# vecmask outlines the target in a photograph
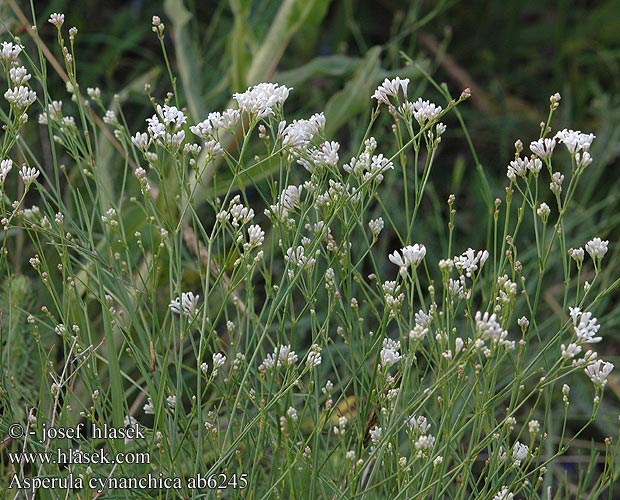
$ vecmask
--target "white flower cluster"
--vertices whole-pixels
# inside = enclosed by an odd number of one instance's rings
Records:
[[[434,446],[435,441],[435,437],[429,433],[431,425],[427,421],[426,417],[422,416],[415,417],[415,415],[405,422],[409,433],[412,440],[416,458],[427,457]]]
[[[388,368],[400,361],[402,357],[399,352],[400,348],[400,342],[387,338],[383,340],[382,349],[380,353],[381,364],[383,368]]]
[[[215,353],[212,355],[213,369],[212,375],[213,377],[217,376],[218,370],[220,367],[224,366],[225,362],[226,362],[227,358],[223,353]]]
[[[11,42],[1,42],[0,55],[0,60],[2,61],[15,62],[23,49],[23,46],[19,44],[15,44]]]
[[[505,304],[509,304],[514,301],[517,291],[517,284],[513,282],[509,279],[508,275],[503,275],[497,279],[498,291],[497,300],[501,303]]]
[[[496,314],[482,313],[479,310],[475,315],[475,328],[476,334],[480,336],[476,341],[476,347],[481,350],[482,350],[486,357],[490,355],[490,350],[479,341],[489,340],[493,343],[504,347],[508,350],[513,350],[515,347],[515,342],[507,340],[508,332],[502,328],[500,324],[497,320]]]
[[[10,159],[5,159],[0,162],[0,185],[2,185],[5,181],[8,174],[12,169],[13,165],[13,161]]]
[[[550,159],[558,143],[562,143],[574,158],[577,167],[582,169],[593,163],[589,150],[592,143],[595,138],[594,134],[585,134],[577,130],[564,129],[559,131],[552,137],[544,137],[530,143],[530,150],[533,155],[529,158],[520,158],[518,154],[522,149],[522,143],[517,140],[517,155],[514,161],[511,161],[507,171],[507,176],[511,181],[515,181],[517,177],[526,177],[529,172],[536,175],[540,172],[543,160],[551,169]],[[551,191],[556,194],[560,194],[562,182],[564,178],[559,172],[552,173]],[[550,97],[552,110],[557,109],[561,97],[558,93]]]
[[[594,385],[603,388],[607,383],[607,378],[608,376],[614,368],[613,364],[599,359],[592,363],[587,366],[584,371],[592,381]]]
[[[529,147],[531,152],[539,158],[543,160],[547,160],[551,157],[556,145],[556,140],[552,138],[542,138],[538,140],[531,142]]]
[[[25,184],[29,185],[36,180],[40,176],[40,172],[37,168],[33,167],[28,167],[25,165],[23,165],[19,172],[19,174]]]
[[[518,441],[513,445],[512,457],[515,467],[519,467],[523,461],[528,457],[529,453],[529,446]]]
[[[245,93],[237,93],[233,94],[233,98],[237,101],[240,111],[247,113],[256,119],[260,119],[274,115],[274,111],[281,107],[288,97],[289,93],[292,89],[272,83],[261,83],[250,88]]]
[[[429,101],[418,98],[414,103],[407,101],[398,109],[404,116],[411,116],[423,127],[428,122],[433,122],[441,115],[443,108]],[[438,134],[441,135],[445,129],[445,125],[438,128]]]
[[[493,497],[493,500],[513,500],[514,498],[514,494],[510,492],[508,488],[504,485],[499,492]]]
[[[265,209],[265,215],[269,217],[274,222],[288,223],[289,222],[294,223],[294,220],[288,220],[289,212],[294,210],[300,206],[301,200],[301,195],[303,191],[303,186],[301,185],[297,186],[291,185],[285,188],[280,194],[278,201],[275,205],[270,205],[269,208]]]
[[[381,216],[376,219],[373,219],[369,221],[368,225],[370,230],[373,237],[373,239],[377,239],[384,226],[384,222]]]
[[[23,66],[11,68],[9,72],[10,81],[13,86],[6,91],[4,95],[5,98],[14,109],[18,117],[20,117],[30,105],[36,101],[36,93],[33,91],[26,85],[31,76]]]
[[[318,147],[312,148],[307,151],[308,158],[299,158],[298,163],[311,173],[322,167],[336,167],[339,160],[338,151],[340,147],[340,143],[333,141],[325,141]]]
[[[244,250],[247,251],[255,247],[259,247],[263,245],[264,239],[264,232],[259,225],[256,224],[249,226],[247,231],[248,235],[248,242],[244,244]]]
[[[185,315],[191,319],[195,318],[198,312],[198,304],[200,296],[198,295],[194,295],[194,293],[190,291],[191,292],[183,292],[180,297],[173,300],[169,305],[170,310],[174,313],[180,315]]]
[[[191,132],[205,141],[220,141],[220,131],[232,131],[240,119],[240,114],[238,110],[228,109],[223,112],[213,112],[208,115],[206,119],[190,127]]]
[[[542,163],[540,159],[535,157],[525,158],[518,157],[511,161],[507,170],[507,176],[511,181],[515,181],[517,176],[524,178],[529,173],[536,175],[539,173],[542,168]]]
[[[405,297],[404,293],[400,292],[400,285],[395,281],[385,281],[382,286],[386,308],[389,312],[390,318],[395,318],[401,308],[404,301]]]
[[[160,145],[173,149],[179,149],[185,137],[185,132],[182,128],[187,120],[186,115],[180,110],[175,107],[167,105],[157,105],[155,114],[146,120],[148,124],[147,128],[150,140]],[[136,147],[143,148],[144,141],[143,135],[139,139],[132,138]]]
[[[64,21],[64,14],[58,13],[52,13],[47,21],[51,24],[55,26],[59,29],[63,25]]]
[[[580,131],[576,131],[567,129],[563,129],[555,134],[554,138],[565,145],[570,154],[575,154],[581,151],[588,152],[592,143],[595,138],[594,134],[584,134]]]
[[[293,366],[297,362],[298,358],[297,354],[291,348],[290,344],[288,345],[277,345],[272,354],[267,354],[266,358],[264,359],[260,368],[269,370],[275,368],[285,367],[285,368]]]
[[[600,330],[600,326],[597,322],[597,319],[593,317],[591,312],[582,312],[579,307],[569,307],[570,315],[572,320],[578,343],[597,343],[601,341],[603,337],[597,337],[593,336]]]
[[[329,187],[326,191],[316,196],[314,207],[318,210],[339,206],[344,202],[358,203],[360,199],[361,195],[360,189],[353,187],[348,183],[344,184],[338,181],[331,179],[328,180]]]
[[[399,93],[401,90],[404,96],[404,100],[397,108],[399,114],[409,122],[414,118],[422,128],[433,125],[444,111],[442,107],[429,101],[419,98],[414,102],[410,102],[407,98],[407,90],[409,79],[401,79],[397,77],[391,80],[386,78],[382,84],[377,88],[371,98],[377,99],[379,104],[384,104],[394,111],[394,106],[390,100],[391,97],[400,104]],[[442,123],[437,123],[434,134],[430,129],[428,136],[437,143],[441,140],[441,135],[446,131],[446,126]],[[463,93],[462,98],[468,97],[468,93]]]
[[[614,367],[612,363],[606,362],[597,358],[597,354],[591,350],[587,351],[583,358],[579,359],[575,359],[582,351],[583,344],[589,344],[601,342],[602,337],[596,335],[600,328],[596,318],[594,318],[590,312],[584,312],[578,307],[569,307],[569,314],[571,318],[576,336],[576,341],[567,345],[561,344],[561,357],[564,359],[573,359],[572,366],[579,366],[586,365],[585,372],[596,387],[604,387],[607,383],[607,378]]]
[[[375,180],[380,184],[383,180],[383,175],[386,171],[394,168],[393,163],[383,156],[383,154],[375,155],[374,153],[377,147],[376,141],[372,136],[364,142],[365,147],[363,152],[357,158],[353,156],[348,164],[343,165],[343,169],[348,173],[361,182],[367,182],[371,180]]]
[[[429,332],[430,326],[432,321],[432,317],[428,314],[421,310],[415,313],[415,324],[413,329],[409,333],[409,338],[414,341],[419,341],[423,339]]]
[[[454,265],[459,273],[460,274],[464,273],[466,277],[471,278],[473,273],[482,268],[489,256],[489,254],[487,250],[475,252],[472,248],[468,248],[464,253],[459,256],[454,257],[453,260]]]
[[[44,125],[48,124],[48,116],[53,122],[60,123],[63,121],[62,110],[62,101],[53,100],[47,107],[49,113],[45,114],[39,114],[38,119],[39,124],[43,124]]]
[[[241,199],[240,195],[235,195],[230,201],[228,205],[228,209],[224,209],[216,214],[216,220],[221,224],[230,223],[233,228],[238,229],[244,225],[252,221],[255,215],[254,210],[245,206],[241,203]]]
[[[314,265],[316,263],[316,259],[312,257],[308,257],[305,253],[305,249],[301,244],[295,248],[288,248],[284,257],[285,260],[295,266],[302,269],[311,269]]]
[[[377,88],[371,97],[375,99],[380,103],[390,105],[390,97],[397,97],[400,89],[406,98],[409,78],[401,79],[397,77],[391,80],[385,78],[384,82]]]
[[[322,361],[321,352],[321,347],[317,344],[313,344],[310,349],[307,356],[306,361],[306,365],[309,369],[320,365]]]
[[[424,258],[426,254],[426,249],[424,245],[420,244],[416,244],[412,245],[409,245],[401,249],[400,254],[397,250],[388,256],[389,260],[400,268],[399,271],[404,278],[407,274],[407,268],[410,267],[416,268]]]
[[[608,240],[603,241],[598,237],[586,242],[585,249],[593,260],[602,259],[608,251]]]
[[[285,150],[296,156],[300,156],[316,135],[322,132],[325,126],[325,117],[323,113],[318,113],[313,115],[308,119],[303,119],[295,120],[291,123],[287,125],[286,121],[280,121],[278,128],[278,137],[282,137],[282,145]],[[306,166],[301,160],[300,163]]]

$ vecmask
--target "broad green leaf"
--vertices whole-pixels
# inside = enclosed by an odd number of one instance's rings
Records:
[[[335,55],[331,56],[322,56],[314,58],[306,64],[291,70],[281,72],[276,75],[275,80],[279,83],[294,88],[299,86],[309,79],[326,76],[331,77],[341,77],[352,73],[360,62],[360,58],[354,58],[341,55]]]

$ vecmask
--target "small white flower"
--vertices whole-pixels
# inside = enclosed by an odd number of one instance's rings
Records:
[[[23,165],[19,172],[20,175],[24,183],[27,185],[31,184],[40,175],[40,171],[34,167],[28,167],[25,165]]]
[[[502,329],[500,324],[497,320],[497,317],[495,313],[490,315],[486,311],[483,315],[479,310],[475,315],[476,331],[484,340],[490,339],[496,342],[503,338],[507,335],[507,331]]]
[[[551,138],[547,138],[543,139],[540,139],[531,143],[530,148],[531,152],[538,156],[538,157],[542,159],[546,159],[550,158],[553,152],[556,145],[555,139]]]
[[[551,211],[549,206],[547,204],[543,202],[543,204],[542,202],[537,210],[537,215],[544,221],[542,222],[546,222]]]
[[[526,459],[529,453],[529,448],[528,446],[517,441],[513,447],[512,458],[518,467],[522,461]]]
[[[264,239],[264,232],[259,225],[252,225],[248,227],[248,243],[251,248],[253,247],[262,246]]]
[[[421,415],[417,417],[415,415],[410,418],[408,422],[406,422],[410,431],[414,431],[418,432],[422,434],[427,434],[429,431],[431,426],[428,422],[425,416]]]
[[[417,453],[416,454],[417,457],[427,456],[428,452],[431,450],[434,445],[435,441],[435,437],[429,434],[424,435],[420,435],[414,443],[414,447]]]
[[[309,369],[320,365],[322,361],[321,352],[321,348],[317,344],[313,344],[307,356],[306,365]]]
[[[185,293],[184,291],[181,296],[172,301],[169,305],[171,311],[176,314],[182,314],[191,318],[196,316],[198,307],[199,295],[194,295],[192,291]]]
[[[249,222],[253,219],[255,214],[253,209],[232,201],[230,205],[229,212],[231,219],[231,224],[236,228]]]
[[[597,386],[604,387],[607,383],[607,378],[608,376],[614,368],[613,364],[599,359],[593,363],[588,365],[584,370],[593,383]]]
[[[190,127],[190,131],[201,138],[206,141],[214,140],[219,142],[219,131],[231,131],[238,122],[240,115],[239,110],[227,109],[223,113],[217,112],[210,113],[205,120],[195,125]]]
[[[382,428],[376,425],[368,431],[370,436],[371,442],[375,445],[379,442],[382,436]]]
[[[311,269],[314,265],[316,263],[316,259],[307,257],[305,254],[305,250],[303,246],[299,245],[296,249],[292,248],[287,249],[286,254],[284,257],[285,260],[298,267],[304,269]]]
[[[534,174],[538,174],[542,168],[542,161],[538,158],[519,158],[511,161],[507,169],[507,176],[510,180],[515,181],[517,176],[520,177],[525,178],[529,172]]]
[[[407,87],[409,82],[409,78],[401,79],[397,77],[391,80],[390,81],[387,77],[382,84],[376,89],[371,98],[377,99],[378,102],[388,105],[390,104],[389,97],[397,97],[400,89],[406,98],[407,92]]]
[[[258,119],[273,115],[275,110],[282,106],[288,97],[289,93],[292,89],[272,83],[261,83],[250,88],[245,93],[237,93],[233,94],[233,98],[237,101],[240,111],[248,113]]]
[[[169,408],[174,409],[176,406],[177,401],[176,400],[176,396],[174,395],[170,395],[172,396],[168,396],[166,400],[169,407]]]
[[[593,260],[596,259],[602,259],[608,250],[608,245],[609,241],[605,240],[605,242],[598,237],[586,242],[585,249]]]
[[[316,135],[324,129],[325,123],[325,116],[322,113],[311,116],[308,120],[303,119],[295,120],[290,124],[286,126],[286,122],[281,122],[280,125],[278,135],[282,137],[282,143],[283,147],[293,152],[300,154],[313,138]]]
[[[297,362],[298,357],[295,351],[291,350],[290,345],[281,346],[278,352],[278,359],[281,364],[286,367],[292,365]]]
[[[566,347],[563,343],[561,346],[561,357],[565,359],[572,359],[574,358],[583,351],[581,346],[575,343],[571,343]]]
[[[114,111],[112,110],[107,110],[103,118],[104,123],[109,124],[114,124],[118,123],[118,121]]]
[[[288,211],[292,210],[296,207],[299,206],[301,194],[303,190],[303,186],[298,186],[290,185],[281,192],[280,197],[280,205]]]
[[[493,500],[513,500],[514,498],[514,494],[510,492],[506,486],[503,486],[499,492],[493,497]]]
[[[144,150],[148,149],[151,143],[151,139],[149,137],[147,133],[143,133],[137,132],[131,139],[134,145],[140,149]]]
[[[288,367],[297,362],[298,358],[297,354],[291,349],[290,345],[283,345],[275,347],[273,354],[268,354],[266,358],[263,361],[262,365],[267,369],[276,368],[280,368],[281,366]]]
[[[443,111],[442,107],[435,104],[429,101],[419,98],[413,103],[408,102],[403,105],[405,112],[409,112],[420,125],[423,126],[428,122],[436,120]],[[445,130],[445,125],[442,129]]]
[[[373,238],[377,238],[379,235],[384,226],[384,222],[382,218],[378,217],[377,219],[372,219],[374,220],[369,221],[368,225],[373,236]]]
[[[94,100],[97,100],[101,98],[101,92],[100,88],[96,87],[95,88],[89,87],[87,89],[87,93],[88,97]]]
[[[24,47],[18,44],[14,44],[11,42],[1,42],[0,56],[0,60],[16,60]]]
[[[569,313],[573,322],[574,329],[576,334],[578,343],[597,343],[601,341],[602,337],[593,337],[599,330],[601,326],[597,323],[597,319],[593,317],[591,312],[583,312],[577,307],[569,307]]]
[[[214,370],[215,371],[220,367],[224,365],[227,359],[227,358],[224,354],[220,353],[214,353],[212,357],[213,364]]]
[[[566,129],[557,132],[554,138],[563,143],[571,154],[574,154],[580,151],[588,151],[592,142],[595,138],[594,134],[584,134],[579,131],[575,131]]]
[[[295,422],[298,420],[298,415],[296,409],[292,407],[289,407],[287,411],[287,415],[289,419]]]
[[[17,109],[22,110],[30,105],[35,102],[36,98],[36,93],[25,86],[21,85],[20,86],[7,90],[4,95],[5,99],[12,105]]]
[[[48,22],[60,29],[64,22],[64,14],[56,13],[52,13],[49,18]]]
[[[517,322],[519,326],[523,329],[527,329],[530,323],[527,317],[526,316],[522,316]]]
[[[0,163],[0,184],[4,183],[6,179],[6,177],[11,170],[13,165],[13,161],[10,159],[5,159],[7,160],[2,160]]]
[[[453,261],[456,268],[459,273],[465,272],[465,275],[469,278],[471,278],[472,274],[480,268],[482,268],[488,258],[489,254],[487,250],[475,252],[473,249],[469,248],[460,256],[454,257]]]
[[[582,261],[583,263],[584,255],[584,250],[583,248],[579,248],[575,249],[571,248],[568,252],[569,256],[578,263],[578,266]]]
[[[155,412],[155,410],[152,399],[149,396],[147,399],[147,403],[143,406],[143,410],[145,414],[154,414]]]
[[[383,367],[387,368],[395,364],[402,359],[402,357],[399,352],[400,346],[400,342],[387,338],[383,340],[382,349],[380,353],[381,363]]]
[[[407,273],[407,268],[411,266],[416,267],[422,261],[426,254],[426,249],[424,245],[418,244],[413,245],[409,245],[401,249],[401,253],[395,251],[388,256],[389,260],[400,268],[400,274],[404,277]]]
[[[9,71],[9,75],[10,79],[13,84],[18,86],[22,85],[28,81],[31,77],[26,68],[22,66],[17,67],[11,67]]]
[[[589,152],[585,151],[582,153],[579,152],[575,154],[575,159],[576,163],[579,168],[585,168],[591,164],[593,160]]]

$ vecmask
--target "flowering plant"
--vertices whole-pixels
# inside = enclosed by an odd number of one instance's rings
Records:
[[[83,96],[75,71],[75,61],[62,36],[64,17],[54,13],[48,21],[56,27],[66,64],[74,116],[66,115],[63,103],[44,93],[39,122],[48,128],[57,160],[49,172],[35,154],[18,155],[27,148],[19,138],[37,100],[19,42],[2,42],[1,60],[8,83],[0,179],[3,238],[0,262],[11,303],[9,337],[28,336],[36,344],[37,390],[23,394],[8,383],[1,394],[3,432],[15,421],[38,436],[43,426],[72,428],[79,423],[138,427],[146,439],[104,442],[106,450],[148,457],[147,463],[115,462],[96,469],[85,463],[37,465],[37,475],[82,478],[86,497],[97,499],[103,490],[128,489],[150,474],[161,479],[127,493],[134,498],[157,497],[163,484],[174,498],[201,498],[198,476],[223,476],[229,498],[479,498],[483,499],[546,498],[553,494],[556,463],[596,418],[614,364],[600,359],[592,344],[605,343],[605,328],[593,314],[600,296],[612,290],[599,280],[609,242],[593,234],[581,239],[584,248],[567,248],[572,236],[564,224],[581,177],[591,168],[593,135],[565,129],[552,134],[551,123],[561,96],[551,96],[549,115],[525,156],[522,141],[515,142],[515,159],[508,164],[504,198],[495,199],[488,223],[490,234],[485,248],[472,249],[457,231],[457,198],[449,196],[443,247],[419,229],[425,193],[451,115],[470,95],[469,89],[439,105],[408,94],[409,78],[385,79],[370,97],[375,104],[367,131],[360,143],[345,146],[326,136],[324,113],[288,122],[284,107],[294,89],[275,83],[259,83],[233,95],[234,107],[193,118],[172,92],[161,103],[152,96],[153,114],[139,130],[129,130],[122,106],[103,107],[99,88],[89,88]],[[96,157],[97,112],[123,158],[116,190]],[[552,259],[563,265],[563,306],[551,319],[539,305]],[[592,381],[588,394],[589,414],[577,429],[568,433],[570,385],[573,375]],[[23,454],[2,477],[16,494],[32,489]],[[9,442],[12,451],[68,446],[52,437],[38,441],[26,433]],[[25,279],[17,266],[16,234],[29,237],[31,270]],[[608,468],[591,492],[603,491],[617,474],[612,456],[618,449],[606,447]],[[233,176],[226,188],[201,204],[198,192],[211,193],[221,171]],[[375,138],[384,116],[391,120],[397,145]],[[29,294],[29,280],[37,281],[45,292],[36,303],[14,301]],[[92,454],[103,447],[95,440],[84,439],[72,445]],[[161,40],[166,29],[158,17],[152,27]],[[262,177],[251,175],[266,164],[277,166]],[[2,370],[5,378],[16,368],[9,359]],[[19,179],[10,171],[20,162]],[[586,268],[593,279],[583,283]]]

